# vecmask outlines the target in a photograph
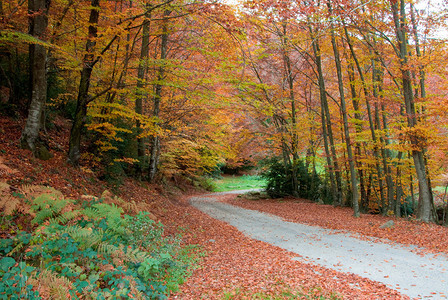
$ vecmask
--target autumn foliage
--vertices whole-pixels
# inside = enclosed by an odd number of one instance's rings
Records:
[[[0,5],[0,66],[1,108],[5,115],[25,117],[20,142],[37,157],[51,160],[56,150],[47,129],[58,128],[60,117],[69,119],[71,129],[68,140],[58,147],[67,153],[67,161],[75,167],[80,166],[104,179],[115,180],[131,177],[157,182],[180,177],[191,178],[210,173],[224,165],[234,169],[244,165],[255,165],[262,159],[276,156],[290,174],[291,195],[300,195],[300,161],[328,190],[326,201],[333,204],[353,207],[355,217],[364,212],[401,216],[411,214],[426,222],[447,222],[448,211],[443,191],[447,163],[446,106],[446,41],[442,36],[446,26],[446,6],[433,7],[403,0],[370,2],[335,0],[308,2],[265,0],[247,0],[235,5],[209,1],[109,1],[105,0],[61,1],[35,0],[28,2],[12,0]]]

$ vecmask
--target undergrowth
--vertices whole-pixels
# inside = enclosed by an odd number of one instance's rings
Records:
[[[123,209],[113,204],[104,204],[101,199],[81,202],[63,198],[55,194],[42,194],[30,200],[34,229],[29,232],[18,230],[13,237],[0,240],[0,299],[166,299],[170,293],[176,292],[179,286],[191,272],[191,267],[198,258],[195,247],[180,247],[180,237],[165,237],[162,224],[153,222],[148,213],[141,212],[134,216],[124,214]],[[2,222],[11,221],[6,216],[2,216]]]
[[[275,157],[265,161],[266,169],[262,175],[262,176],[266,181],[266,191],[271,198],[278,198],[295,195],[295,196],[311,200],[316,202],[320,200],[326,203],[331,203],[331,198],[328,187],[323,179],[316,173],[309,170],[305,163],[305,159],[300,159],[295,162],[294,165],[285,165],[281,159]],[[297,186],[294,188],[293,182],[294,174],[293,169],[295,169]]]

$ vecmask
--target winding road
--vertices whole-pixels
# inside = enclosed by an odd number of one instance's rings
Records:
[[[190,198],[190,202],[193,206],[212,217],[225,222],[235,227],[249,237],[277,246],[297,254],[296,260],[319,265],[339,271],[351,273],[383,283],[405,295],[414,298],[448,299],[448,257],[442,254],[436,255],[432,254],[420,255],[416,254],[417,247],[408,247],[396,244],[382,243],[371,240],[359,240],[349,233],[343,233],[323,228],[285,221],[276,216],[238,207],[217,201],[213,194],[203,196]]]

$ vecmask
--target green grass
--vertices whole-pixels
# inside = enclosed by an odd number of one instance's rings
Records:
[[[299,299],[322,300],[338,300],[342,299],[337,293],[333,293],[329,296],[324,296],[321,288],[317,287],[306,292],[296,291],[285,285],[280,287],[280,291],[276,291],[276,295],[269,294],[271,293],[259,292],[254,293],[252,292],[246,291],[240,288],[237,288],[231,291],[224,292],[221,300],[241,299],[262,300],[288,300]]]
[[[214,180],[214,185],[216,186],[214,190],[216,192],[220,192],[236,190],[257,189],[263,189],[266,185],[266,181],[259,176],[244,175],[242,176],[225,176],[220,179]]]

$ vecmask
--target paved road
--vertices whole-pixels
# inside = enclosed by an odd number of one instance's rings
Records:
[[[353,273],[366,278],[381,282],[405,295],[414,298],[448,299],[448,257],[444,255],[430,255],[420,256],[411,251],[413,247],[407,247],[360,240],[334,231],[318,227],[283,221],[281,218],[268,214],[242,208],[219,202],[211,194],[201,197],[190,198],[192,205],[214,218],[228,223],[250,237],[282,248],[298,254],[297,260],[316,264],[343,272]]]

